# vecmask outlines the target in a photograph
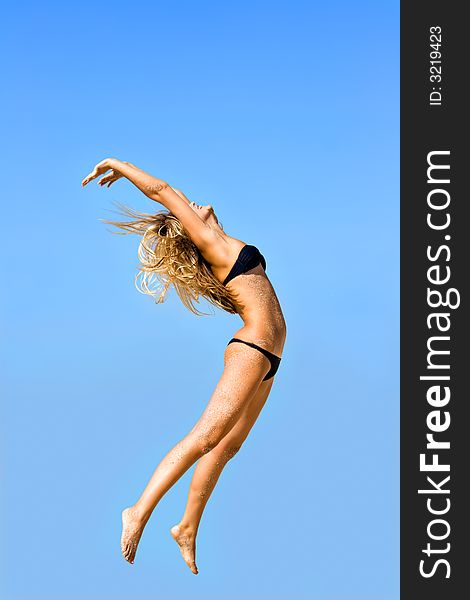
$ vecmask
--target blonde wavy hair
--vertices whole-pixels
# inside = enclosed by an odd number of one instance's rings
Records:
[[[222,283],[218,281],[212,272],[210,266],[176,217],[165,209],[153,214],[140,212],[122,203],[114,201],[120,213],[131,218],[126,221],[120,221],[105,219],[99,219],[122,230],[110,232],[117,235],[136,234],[142,236],[138,250],[138,255],[140,260],[139,271],[135,278],[135,285],[140,292],[153,296],[156,303],[162,303],[172,284],[184,305],[196,315],[208,315],[195,307],[202,296],[213,305],[233,314],[238,312],[235,298]]]

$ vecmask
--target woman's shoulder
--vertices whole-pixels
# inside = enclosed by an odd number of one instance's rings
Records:
[[[207,261],[210,263],[211,269],[215,276],[222,281],[227,273],[236,261],[241,251],[247,244],[243,241],[227,235],[214,238],[214,243],[212,247],[211,258],[212,259]]]
[[[235,261],[238,255],[246,243],[238,239],[226,234],[222,236],[216,233],[211,244],[211,257],[207,259],[211,266],[218,268],[224,268]]]

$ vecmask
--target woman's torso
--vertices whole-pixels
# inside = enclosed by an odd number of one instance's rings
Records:
[[[238,312],[245,325],[234,335],[253,342],[280,356],[283,348],[286,336],[286,325],[280,304],[274,289],[260,261],[257,265],[244,272],[233,277],[226,285],[227,289],[235,296]],[[240,240],[229,238],[229,250],[224,267],[212,268],[214,274],[222,283],[234,266],[243,248],[249,246]]]

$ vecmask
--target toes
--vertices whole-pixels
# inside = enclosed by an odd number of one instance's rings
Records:
[[[194,554],[192,553],[184,553],[183,557],[187,565],[194,574],[197,574],[198,570],[195,561]]]
[[[132,564],[134,563],[135,552],[133,548],[131,548],[127,547],[122,553],[123,556],[125,560]]]
[[[122,548],[122,553],[125,559],[127,560],[130,554],[131,550],[131,545],[128,543],[126,543]]]

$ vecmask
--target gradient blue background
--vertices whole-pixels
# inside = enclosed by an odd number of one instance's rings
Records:
[[[77,4],[20,2],[3,7],[0,50],[5,91],[0,101],[4,135],[2,154],[2,339],[3,389],[2,600],[195,599],[216,600],[396,600],[398,596],[398,279],[399,2],[337,1],[327,2],[82,2]],[[287,318],[288,334],[283,361],[270,398],[244,447],[224,472],[203,518],[198,543],[199,576],[190,574],[168,532],[183,512],[191,469],[160,503],[145,531],[133,567],[120,557],[120,511],[136,500],[161,457],[195,424],[221,373],[224,346],[239,326],[239,318],[221,312],[199,319],[185,310],[173,292],[160,307],[134,289],[138,238],[113,236],[98,219],[112,217],[113,199],[149,211],[157,208],[127,181],[107,189],[79,184],[95,163],[109,155],[130,161],[176,186],[198,203],[212,202],[227,232],[261,248]]]

